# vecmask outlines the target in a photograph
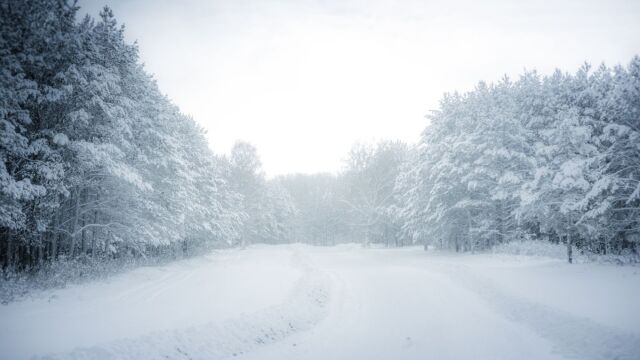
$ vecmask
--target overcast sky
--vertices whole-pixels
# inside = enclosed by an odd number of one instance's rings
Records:
[[[197,0],[80,0],[83,11],[95,15],[104,4],[111,6],[120,22],[126,24],[128,40],[138,40],[142,61],[158,81],[160,88],[186,113],[190,114],[207,130],[211,148],[218,153],[227,152],[237,138],[257,145],[268,176],[296,172],[338,171],[347,151],[354,142],[381,139],[399,139],[414,143],[427,123],[423,116],[436,107],[444,92],[470,90],[479,80],[494,81],[505,75],[516,76],[526,68],[548,73],[557,67],[573,71],[585,61],[595,64],[604,61],[608,64],[626,63],[634,54],[640,53],[640,1],[621,0],[601,1],[506,1],[444,0],[440,1],[316,0],[233,0],[219,1]]]

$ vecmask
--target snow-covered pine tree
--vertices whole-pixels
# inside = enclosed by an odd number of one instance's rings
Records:
[[[203,130],[190,118],[182,114],[159,90],[153,80],[140,65],[136,46],[125,43],[123,27],[118,25],[111,10],[104,7],[97,22],[89,17],[76,23],[77,6],[70,2],[53,0],[40,0],[25,2],[4,1],[0,3],[0,49],[2,70],[0,74],[0,122],[2,129],[0,140],[0,249],[4,267],[29,268],[46,260],[57,261],[59,254],[68,259],[89,256],[105,259],[181,253],[185,250],[227,241],[239,232],[241,213],[237,208],[238,197],[229,185],[224,163],[209,150]]]

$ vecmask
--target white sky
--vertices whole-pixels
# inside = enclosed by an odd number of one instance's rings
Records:
[[[139,42],[140,53],[147,70],[155,75],[160,87],[184,112],[192,115],[207,130],[211,148],[218,153],[227,152],[237,138],[257,145],[268,176],[296,172],[338,171],[347,152],[353,142],[380,139],[398,139],[414,143],[427,123],[423,116],[431,109],[436,109],[443,92],[470,90],[479,80],[496,81],[506,74],[514,77],[526,68],[548,73],[557,68],[574,71],[586,60],[596,65],[604,60],[609,65],[628,62],[633,55],[640,53],[640,1],[625,0],[573,1],[440,0],[436,1],[350,0],[182,0],[79,0],[83,10],[95,16],[105,3],[112,7],[118,20],[126,25],[128,39]]]

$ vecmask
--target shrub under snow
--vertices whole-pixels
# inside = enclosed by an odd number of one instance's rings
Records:
[[[565,260],[567,257],[567,251],[566,244],[560,243],[554,243],[538,240],[523,240],[519,241],[515,241],[499,244],[492,248],[492,253],[531,256],[538,256]],[[582,250],[574,249],[573,256],[575,262],[595,262],[616,264],[620,265],[627,264],[640,264],[640,258],[639,254],[625,253],[617,255],[612,254],[606,255],[595,254]]]

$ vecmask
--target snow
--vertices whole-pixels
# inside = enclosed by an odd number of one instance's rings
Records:
[[[456,254],[423,250],[416,247],[397,249],[362,248],[358,245],[343,245],[335,247],[313,247],[301,245],[262,246],[239,250],[227,250],[165,266],[139,269],[102,282],[96,282],[43,293],[36,297],[0,307],[0,354],[7,359],[47,358],[52,359],[255,359],[515,359],[640,359],[640,313],[636,310],[640,295],[640,270],[636,267],[587,263],[570,265],[553,258],[498,254]]]
[[[0,315],[3,325],[0,329],[0,348],[3,359],[28,359],[32,356],[69,351],[77,347],[87,347],[120,339],[140,337],[152,332],[171,330],[203,325],[215,320],[238,316],[244,312],[250,313],[284,302],[301,272],[290,264],[290,251],[276,251],[266,254],[257,248],[245,251],[231,250],[218,252],[202,258],[178,262],[168,266],[142,268],[113,278],[109,281],[74,286],[41,294],[36,298],[0,307]]]
[[[69,140],[66,134],[60,133],[56,133],[53,137],[53,142],[58,145],[63,146],[67,145],[69,142]]]
[[[503,254],[547,257],[559,260],[566,261],[567,257],[567,249],[566,244],[560,243],[554,243],[544,240],[522,239],[524,240],[515,240],[494,246],[491,251],[497,254]],[[635,265],[640,264],[640,255],[634,254],[630,251],[626,251],[621,254],[595,254],[574,249],[573,258],[574,263],[584,263],[595,262],[605,264],[621,265],[626,264]]]

